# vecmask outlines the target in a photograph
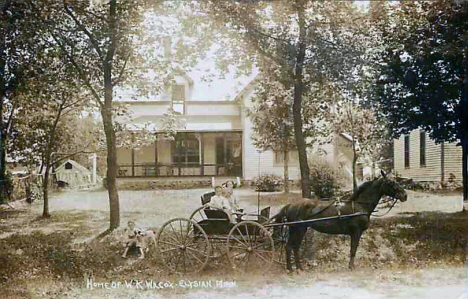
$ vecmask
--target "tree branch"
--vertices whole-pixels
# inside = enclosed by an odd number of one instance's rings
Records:
[[[77,25],[89,38],[93,47],[99,56],[102,62],[103,58],[103,55],[100,48],[98,43],[94,36],[89,31],[83,24],[79,22],[79,21],[76,17],[67,6],[68,5],[64,5],[65,10],[68,15],[72,18]]]
[[[126,58],[124,62],[124,64],[120,71],[118,78],[112,83],[113,85],[114,86],[120,83],[124,72],[125,71],[128,60],[130,59],[131,53],[129,53]]]
[[[96,90],[92,87],[91,83],[83,70],[78,64],[75,60],[73,56],[66,48],[64,44],[60,42],[59,38],[53,32],[45,20],[42,20],[40,11],[35,5],[32,0],[26,0],[32,8],[36,11],[36,15],[45,23],[47,30],[55,41],[60,47],[74,67],[78,72],[81,78],[86,86],[91,92],[100,106],[102,107],[103,105],[99,95]],[[75,48],[73,44],[67,43],[73,49]],[[65,37],[63,40],[68,41]]]
[[[94,151],[90,151],[82,150],[69,154],[71,153],[61,154],[57,154],[54,156],[58,156],[60,155],[61,157],[53,161],[52,161],[51,165],[54,164],[56,164],[62,161],[78,154],[92,154],[96,152]],[[88,144],[87,148],[89,146]]]

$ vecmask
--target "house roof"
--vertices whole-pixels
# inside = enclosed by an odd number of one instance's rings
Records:
[[[228,73],[224,74],[217,70],[216,63],[212,57],[208,57],[197,64],[193,69],[186,72],[178,72],[177,75],[182,76],[193,88],[189,101],[231,101],[236,99],[237,95],[243,91],[255,78],[258,74],[258,69],[254,68],[249,76],[237,76],[237,69],[231,66]],[[151,95],[147,97],[139,96],[136,89],[128,88],[121,88],[115,87],[115,102],[148,102],[165,100],[163,93],[156,95]]]
[[[91,173],[88,169],[77,162],[73,160],[69,159],[63,163],[58,167],[56,168],[55,172],[59,172],[60,170],[64,169],[66,164],[69,163],[73,165],[73,167],[83,173],[87,174],[91,174]]]

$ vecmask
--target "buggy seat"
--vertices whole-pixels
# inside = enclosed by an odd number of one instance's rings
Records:
[[[224,211],[215,209],[205,208],[204,211],[208,219],[225,220],[229,220],[228,216]],[[264,217],[259,217],[258,221],[261,223],[265,222],[269,219],[270,215],[270,206],[268,206],[260,211],[260,215],[246,214],[244,215],[253,216],[262,216]],[[212,197],[215,195],[215,192],[208,192],[210,193],[206,193],[201,196],[201,201],[202,205],[204,205],[210,202]],[[242,216],[238,216],[238,221],[242,220]],[[239,210],[242,211],[244,210]]]

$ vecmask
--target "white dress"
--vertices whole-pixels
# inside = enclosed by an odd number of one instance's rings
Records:
[[[207,206],[214,208],[220,209],[224,211],[228,214],[229,217],[231,222],[233,222],[232,213],[233,215],[234,210],[229,200],[223,196],[219,195],[214,195],[211,199]]]

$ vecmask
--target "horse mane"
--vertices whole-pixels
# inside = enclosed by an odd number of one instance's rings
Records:
[[[364,191],[365,190],[376,180],[377,180],[377,178],[371,181],[367,181],[361,184],[353,194],[352,193],[349,199],[351,201],[355,201]]]

